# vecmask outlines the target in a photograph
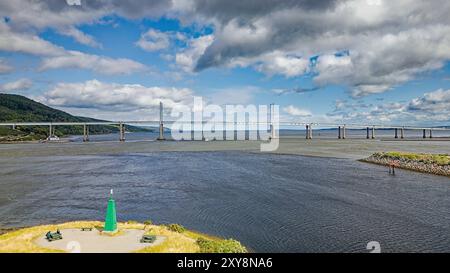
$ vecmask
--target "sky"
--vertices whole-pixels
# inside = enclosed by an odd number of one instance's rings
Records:
[[[300,122],[438,126],[450,123],[450,0],[423,1],[411,0],[388,1],[384,0],[239,0],[156,0],[152,1],[78,0],[0,0],[0,92],[24,95],[45,104],[77,115],[112,120],[149,120],[157,118],[160,100],[164,103],[167,112],[179,105],[192,105],[194,96],[201,96],[206,104],[280,105],[280,120]]]

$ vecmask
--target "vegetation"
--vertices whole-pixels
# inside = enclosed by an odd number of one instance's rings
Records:
[[[375,153],[369,157],[361,160],[361,161],[366,162],[382,165],[386,165],[390,166],[393,165],[398,168],[406,169],[410,170],[438,175],[450,176],[450,156],[447,154],[423,154],[417,153],[395,152],[378,152],[380,153]]]
[[[400,160],[404,159],[412,161],[421,162],[429,164],[435,164],[443,166],[448,165],[450,165],[450,155],[446,154],[422,154],[416,153],[394,152],[387,152],[385,153],[377,153],[376,155],[380,157],[383,157],[388,158],[394,160]]]
[[[170,224],[168,225],[167,226],[168,230],[175,232],[182,233],[186,231],[186,230],[182,225],[176,224]]]
[[[92,118],[73,116],[63,111],[52,108],[27,98],[23,96],[10,94],[0,94],[0,122],[84,122],[100,121]],[[24,141],[44,139],[48,136],[48,126],[19,126],[14,129],[10,128],[0,127],[0,141]],[[83,126],[58,126],[54,128],[56,136],[79,135],[83,134]],[[90,134],[104,134],[118,132],[117,126],[99,126],[89,126]],[[145,131],[146,129],[136,127],[128,126],[126,130],[133,131]]]
[[[197,244],[199,245],[201,254],[202,253],[246,253],[247,249],[243,246],[242,247],[241,243],[233,239],[221,240],[220,241],[216,240],[212,240],[206,239],[201,237],[197,239]]]
[[[146,230],[146,235],[162,236],[166,238],[162,243],[152,246],[146,247],[137,251],[143,253],[183,253],[210,252],[224,251],[236,253],[246,251],[245,247],[241,246],[239,242],[232,240],[225,240],[196,232],[187,230],[182,233],[169,230],[166,226],[156,225],[150,225],[150,229]],[[46,232],[52,230],[74,228],[80,228],[90,226],[102,229],[103,223],[96,221],[78,221],[68,223],[30,227],[11,231],[4,234],[0,235],[0,252],[36,253],[53,252],[64,252],[59,250],[43,248],[33,242],[41,236],[45,236]],[[141,223],[130,223],[118,223],[119,230],[130,229],[145,229],[145,225]],[[209,243],[203,243],[202,248],[198,243],[199,238],[202,238]]]

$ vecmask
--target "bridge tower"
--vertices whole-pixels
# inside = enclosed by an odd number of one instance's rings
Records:
[[[159,130],[159,138],[158,136],[157,140],[165,140],[164,134],[164,130],[163,113],[163,104],[160,100],[160,113],[159,117],[160,115]]]

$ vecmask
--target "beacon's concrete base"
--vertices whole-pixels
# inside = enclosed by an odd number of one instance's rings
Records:
[[[35,243],[42,247],[53,249],[63,250],[68,252],[83,253],[124,253],[136,251],[146,247],[162,244],[166,238],[163,236],[158,236],[155,242],[150,244],[146,243],[140,243],[140,240],[145,231],[136,229],[121,229],[121,233],[114,236],[102,235],[98,230],[94,229],[91,231],[82,231],[79,229],[62,229],[61,232],[64,239],[50,242],[45,239],[45,233],[40,238],[36,239]]]

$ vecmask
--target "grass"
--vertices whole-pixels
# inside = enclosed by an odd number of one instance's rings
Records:
[[[417,153],[395,152],[385,152],[387,153],[383,153],[379,154],[379,155],[388,157],[394,159],[404,159],[421,162],[435,164],[444,166],[446,165],[450,165],[450,156],[447,154],[423,154]]]
[[[228,245],[229,240],[225,240],[220,238],[188,230],[181,232],[170,231],[167,226],[161,225],[151,225],[140,223],[134,221],[130,221],[125,223],[118,223],[118,229],[146,229],[145,234],[151,235],[164,236],[166,239],[161,244],[144,248],[136,251],[142,253],[189,253],[204,252],[205,250],[201,249],[197,241],[200,237],[222,245]],[[60,224],[36,226],[13,231],[0,235],[0,252],[33,253],[41,253],[64,252],[58,250],[43,248],[33,242],[41,236],[44,236],[47,231],[55,231],[59,228],[60,229],[89,227],[98,228],[103,226],[103,222],[93,221],[78,221]],[[221,248],[210,248],[212,252]],[[120,232],[114,235],[119,236]]]

